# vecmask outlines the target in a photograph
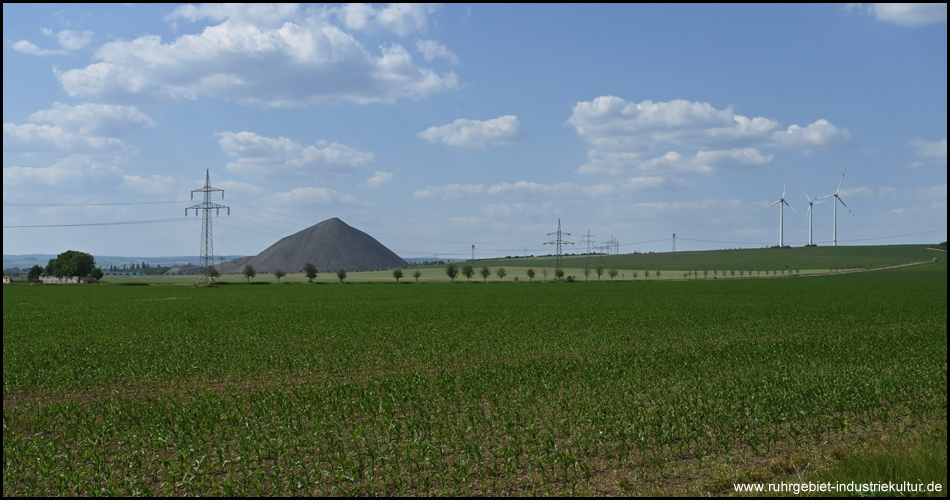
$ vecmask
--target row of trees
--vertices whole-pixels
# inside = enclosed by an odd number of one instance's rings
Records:
[[[314,264],[307,262],[304,266],[304,273],[310,283],[318,276],[318,269]],[[242,273],[248,281],[253,278],[258,274],[252,265],[248,264],[243,269]],[[336,274],[341,283],[344,281],[347,275],[346,271],[343,269],[339,269]],[[277,269],[274,273],[275,278],[280,282],[281,279],[287,275],[283,270]]]

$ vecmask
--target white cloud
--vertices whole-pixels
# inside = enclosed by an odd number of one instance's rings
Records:
[[[458,64],[459,60],[457,55],[452,52],[440,43],[433,40],[425,40],[427,41],[418,40],[416,44],[417,51],[423,54],[423,56],[427,61],[431,61],[437,58],[442,58],[447,60],[453,64]]]
[[[288,192],[278,193],[271,197],[276,201],[282,203],[296,203],[300,202],[313,203],[358,203],[357,199],[350,195],[338,192],[328,188],[316,187],[303,187],[294,189]]]
[[[366,181],[366,184],[368,187],[377,188],[391,183],[393,179],[393,174],[389,172],[377,171],[371,178]]]
[[[935,142],[917,138],[911,141],[908,144],[914,151],[917,155],[925,158],[932,159],[945,163],[947,162],[947,140],[945,137],[943,140]]]
[[[450,184],[450,185],[439,187],[428,187],[422,190],[417,191],[412,195],[417,198],[422,198],[439,197],[445,199],[476,195],[484,193],[484,185],[472,185]]]
[[[778,121],[760,117],[750,118],[735,114],[731,108],[717,109],[708,103],[675,100],[656,103],[652,101],[630,102],[616,96],[602,96],[590,101],[578,102],[567,122],[593,147],[589,152],[590,162],[578,168],[581,173],[605,172],[617,175],[632,170],[651,172],[667,171],[708,173],[722,168],[755,166],[770,163],[772,156],[761,153],[761,148],[783,148],[803,153],[839,148],[851,143],[851,134],[822,118],[806,126],[792,125],[781,131]]]
[[[561,211],[551,203],[544,203],[540,205],[534,205],[523,203],[513,203],[511,204],[494,204],[484,205],[480,207],[482,213],[487,216],[492,217],[532,216],[557,214]]]
[[[153,126],[154,122],[147,116],[134,107],[87,103],[73,106],[55,102],[51,109],[34,112],[29,118],[31,122],[50,123],[60,128],[86,136],[123,137],[140,128]]]
[[[131,151],[119,138],[127,135],[139,128],[153,125],[152,120],[135,108],[110,105],[86,104],[71,106],[56,102],[51,109],[39,111],[30,115],[29,120],[34,123],[18,125],[13,123],[3,123],[3,148],[5,152],[16,152],[40,154],[47,154],[55,152],[75,154],[122,155]]]
[[[61,185],[76,185],[82,182],[89,183],[91,177],[100,178],[104,174],[115,174],[120,172],[118,168],[110,164],[102,162],[96,155],[73,154],[49,166],[39,167],[17,166],[4,166],[3,171],[3,178],[4,188],[23,182],[33,182],[38,181],[52,186]]]
[[[82,48],[91,43],[94,34],[90,31],[62,30],[57,35],[57,39],[62,47],[68,50],[77,50]]]
[[[540,184],[532,182],[520,181],[515,183],[503,182],[486,187],[480,184],[476,185],[452,184],[440,187],[429,187],[415,192],[413,196],[419,198],[439,197],[445,199],[467,196],[492,195],[529,195],[562,196],[596,197],[617,192],[612,184],[600,184],[588,186],[584,186],[571,183],[547,184]]]
[[[130,41],[120,40],[104,44],[96,52],[97,62],[82,68],[65,70],[55,69],[56,76],[68,95],[104,102],[135,103],[176,102],[205,96],[226,99],[245,104],[273,107],[287,107],[329,102],[348,101],[359,103],[392,102],[405,98],[420,98],[459,86],[454,72],[438,74],[430,69],[417,66],[403,45],[393,44],[381,46],[378,53],[372,54],[352,35],[329,23],[326,13],[313,11],[303,16],[295,6],[271,5],[205,5],[179,7],[168,19],[210,19],[220,24],[205,27],[200,33],[183,35],[166,44],[157,36],[143,36]],[[408,23],[398,20],[414,18],[407,13],[403,18],[386,7],[373,18],[395,29]]]
[[[843,189],[838,193],[842,198],[861,197],[880,198],[895,197],[900,196],[900,192],[894,187],[873,188],[863,187],[857,187],[853,188]]]
[[[25,40],[21,40],[12,44],[12,48],[17,51],[25,54],[41,56],[52,55],[63,55],[67,52],[60,50],[42,49],[33,43]]]
[[[299,13],[299,8],[298,4],[273,3],[234,3],[230,4],[201,4],[197,6],[191,4],[180,6],[164,19],[171,21],[181,18],[194,22],[204,19],[209,19],[215,21],[222,21],[229,20],[241,24],[248,24],[260,26],[278,26],[287,21],[295,19]]]
[[[867,10],[879,20],[891,22],[907,27],[915,27],[947,21],[947,3],[907,3],[903,4],[891,3],[867,4]]]
[[[516,142],[524,138],[526,133],[515,115],[506,115],[501,117],[485,121],[460,119],[456,119],[453,123],[441,126],[433,126],[418,134],[422,138],[431,142],[441,142],[447,145],[466,148],[482,148]]]
[[[640,203],[635,205],[639,207],[651,209],[657,212],[676,212],[680,211],[693,212],[708,212],[712,210],[721,211],[736,210],[746,206],[743,202],[736,200],[710,200],[663,203]]]
[[[390,4],[382,8],[377,8],[368,4],[346,4],[336,9],[329,11],[339,17],[347,28],[366,32],[389,31],[401,36],[417,31],[426,30],[429,16],[438,9],[438,4]]]
[[[356,167],[373,159],[373,153],[357,151],[347,146],[333,142],[319,141],[314,145],[306,147],[290,139],[282,137],[274,138],[264,137],[251,132],[222,132],[217,134],[220,146],[226,155],[234,159],[226,165],[229,170],[268,172],[276,170],[297,170],[307,168],[324,168],[329,165],[338,165]]]

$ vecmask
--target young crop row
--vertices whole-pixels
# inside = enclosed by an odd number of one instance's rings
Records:
[[[946,273],[908,271],[829,277],[820,286],[788,280],[693,284],[683,287],[590,286],[579,297],[571,287],[309,287],[194,289],[156,287],[125,289],[124,304],[109,292],[52,291],[58,300],[24,307],[39,295],[4,294],[4,494],[231,495],[508,495],[617,493],[618,481],[661,482],[688,469],[707,473],[724,464],[805,450],[814,452],[879,431],[898,432],[918,422],[946,417]],[[84,310],[98,320],[87,326],[73,325],[61,313]],[[97,307],[112,301],[123,306],[109,322]]]

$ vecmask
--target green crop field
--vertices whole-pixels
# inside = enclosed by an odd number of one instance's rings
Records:
[[[589,283],[487,284],[414,283],[409,269],[403,285],[125,286],[6,286],[3,296],[4,495],[550,495],[729,494],[734,482],[778,480],[805,468],[820,469],[872,442],[947,423],[947,266],[942,260],[900,268],[797,279],[660,280]]]

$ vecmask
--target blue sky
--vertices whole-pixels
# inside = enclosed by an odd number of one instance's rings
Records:
[[[195,5],[3,4],[3,254],[58,253],[72,249],[100,255],[162,256],[199,254],[201,223],[192,210],[191,191],[203,187],[206,169],[231,211],[213,219],[215,254],[254,255],[283,237],[334,216],[364,231],[405,258],[430,257],[481,257],[549,253],[558,218],[577,252],[588,232],[599,245],[614,238],[621,253],[671,250],[674,232],[677,251],[771,246],[779,243],[779,200],[785,188],[784,242],[797,247],[808,243],[807,195],[831,195],[846,172],[839,194],[838,241],[841,246],[936,242],[947,239],[947,4],[751,5]],[[832,204],[814,205],[814,241],[821,246],[832,244]]]

